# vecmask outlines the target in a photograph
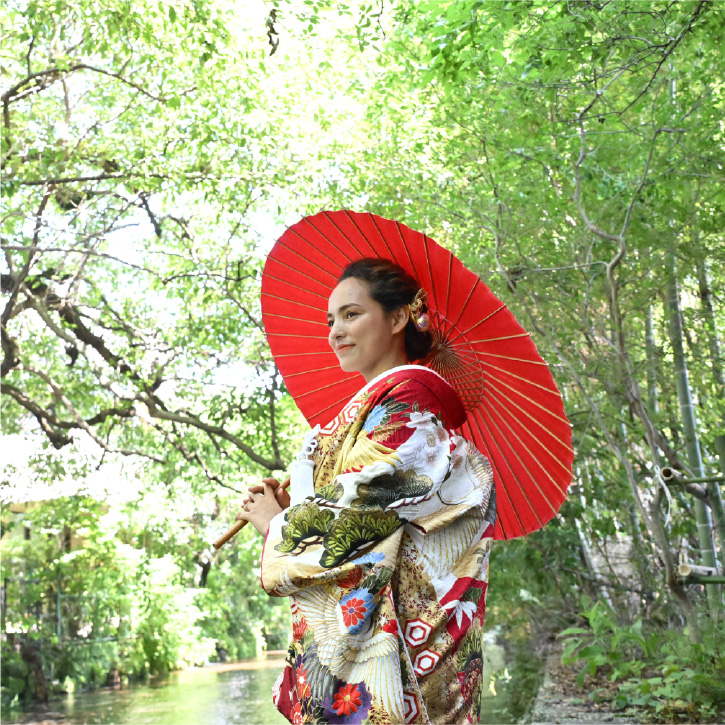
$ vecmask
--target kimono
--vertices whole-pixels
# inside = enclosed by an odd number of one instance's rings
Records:
[[[458,396],[445,380],[426,367],[410,365],[391,369],[367,384],[327,426],[310,431],[292,471],[291,506],[272,519],[264,542],[261,571],[262,585],[270,596],[289,596],[294,631],[285,666],[272,691],[275,705],[292,723],[453,723],[478,721],[482,684],[483,646],[482,637],[490,551],[496,515],[492,468],[486,458],[453,430],[465,422],[465,411]]]

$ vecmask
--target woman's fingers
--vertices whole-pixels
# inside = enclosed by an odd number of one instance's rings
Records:
[[[269,484],[273,490],[277,490],[280,485],[279,481],[273,478],[264,478],[260,484],[256,484],[252,486],[248,487],[248,492],[253,493],[264,493],[265,484]]]
[[[248,515],[250,512],[250,508],[254,503],[254,497],[252,493],[248,494],[250,495],[244,497],[241,503],[241,511],[235,516],[235,520],[239,521],[242,520],[249,521]]]
[[[273,495],[274,497],[282,508],[288,508],[290,504],[290,496],[285,487],[284,487],[275,479],[263,479],[261,490],[262,495]]]
[[[290,495],[287,490],[281,487],[276,488],[275,496],[278,502],[283,509],[290,507]]]
[[[255,507],[266,500],[275,499],[278,505],[284,508],[289,507],[290,499],[289,495],[286,490],[282,487],[278,480],[273,478],[264,478],[261,483],[248,487],[247,494],[242,500],[241,505],[242,509],[235,516],[235,521],[251,521],[250,516],[254,515],[255,511]]]
[[[261,534],[265,534],[271,520],[275,516],[282,511],[282,509],[274,494],[276,487],[269,481],[263,482],[263,492],[250,494],[252,497],[252,502],[247,506],[248,512],[241,511],[238,515],[239,520],[248,520]]]

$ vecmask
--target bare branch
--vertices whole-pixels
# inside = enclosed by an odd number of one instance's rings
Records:
[[[23,407],[31,413],[36,419],[53,446],[58,450],[72,442],[72,438],[58,431],[53,427],[60,422],[55,415],[45,410],[14,386],[4,383],[1,390],[2,394],[11,396]]]
[[[165,459],[153,455],[141,450],[111,448],[107,443],[97,436],[90,423],[86,422],[79,414],[71,402],[64,393],[62,389],[50,376],[43,372],[25,365],[21,365],[20,369],[36,376],[43,380],[52,390],[54,395],[72,415],[78,427],[88,434],[91,439],[107,452],[116,453],[128,456],[133,455],[143,457],[151,460],[162,465],[166,463]]]
[[[62,184],[92,181],[97,181],[115,179],[151,178],[167,180],[176,178],[168,175],[152,173],[122,172],[117,173],[107,173],[89,176],[65,177],[53,178],[55,179],[33,180],[13,179],[13,182],[23,186],[41,186],[47,184],[57,185]],[[187,180],[201,180],[211,178],[203,174],[185,174],[178,174]]]
[[[85,248],[42,247],[36,246],[19,246],[8,244],[2,244],[0,248],[6,251],[29,252],[38,252],[42,253],[49,252],[58,252],[70,254],[78,254],[92,256],[111,260],[121,264],[147,273],[161,279],[158,273],[148,268],[127,261],[109,254]]]
[[[175,430],[175,437],[173,437],[159,424],[150,421],[150,423],[165,439],[172,447],[176,450],[189,462],[198,464],[201,469],[208,480],[216,484],[229,489],[239,494],[243,492],[227,483],[221,478],[212,472],[198,451],[190,452],[183,442],[183,436]],[[211,437],[212,442],[216,445],[216,441]]]
[[[29,93],[40,92],[58,80],[63,81],[65,77],[79,70],[86,70],[114,78],[131,87],[151,99],[165,104],[169,100],[162,96],[157,96],[149,92],[145,88],[122,76],[118,73],[84,63],[79,63],[69,67],[67,70],[62,70],[58,67],[49,68],[35,73],[30,74],[3,93],[2,98],[4,116],[10,102]],[[21,91],[35,81],[35,87],[21,93]],[[11,128],[7,120],[6,129]]]
[[[276,459],[281,461],[281,457],[278,445],[275,409],[275,396],[277,388],[277,377],[279,372],[276,366],[275,366],[272,378],[272,382],[269,391],[270,426],[271,432],[271,440],[274,453]]]
[[[4,328],[10,318],[20,286],[23,281],[26,277],[32,265],[35,254],[30,252],[21,272],[13,278],[13,283],[6,306],[0,318],[0,325]],[[40,231],[42,227],[42,220],[43,214],[53,190],[52,186],[48,186],[43,196],[39,207],[35,216],[35,225],[33,239],[33,246],[37,246],[39,241]]]
[[[285,468],[284,462],[280,459],[272,460],[260,455],[250,446],[237,436],[230,433],[223,428],[205,422],[196,416],[189,414],[183,414],[157,408],[151,399],[139,398],[146,404],[152,417],[163,420],[167,420],[200,429],[224,439],[232,443],[246,454],[252,460],[268,470],[280,470]]]

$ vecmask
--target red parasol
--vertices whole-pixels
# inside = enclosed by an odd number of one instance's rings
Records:
[[[440,374],[457,390],[469,415],[459,432],[487,456],[494,470],[497,499],[496,539],[511,539],[539,529],[555,515],[564,500],[572,475],[571,429],[551,373],[526,332],[502,302],[452,254],[425,235],[396,222],[371,214],[342,210],[306,217],[285,231],[268,256],[262,279],[262,306],[265,329],[275,361],[295,402],[311,425],[328,423],[365,383],[359,373],[344,373],[329,345],[326,318],[328,299],[345,265],[362,257],[390,258],[414,276],[428,293],[427,303],[434,340],[433,352],[423,363]]]

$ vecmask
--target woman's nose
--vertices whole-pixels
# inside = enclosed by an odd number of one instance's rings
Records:
[[[343,334],[339,320],[334,320],[330,327],[329,336],[329,340],[331,344],[336,340],[340,338]]]

